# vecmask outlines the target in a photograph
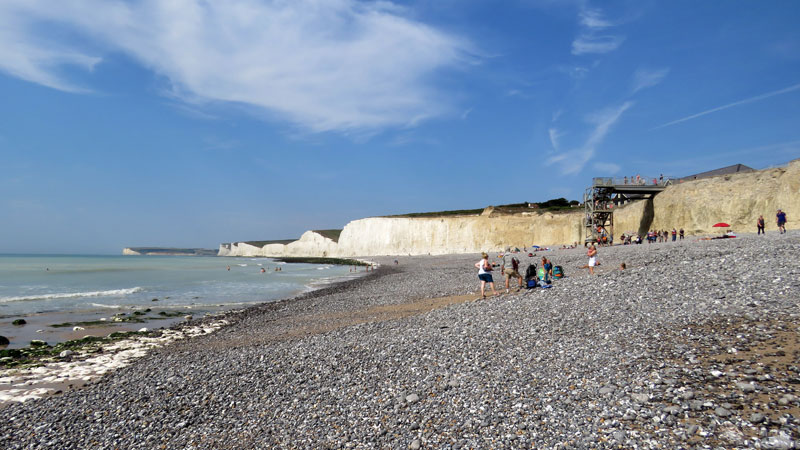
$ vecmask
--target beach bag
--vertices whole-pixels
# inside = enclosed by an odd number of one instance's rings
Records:
[[[547,273],[545,269],[542,267],[537,270],[539,280],[545,281]]]
[[[534,278],[532,279],[527,280],[526,288],[529,289],[536,288],[537,286],[537,280]]]
[[[553,269],[553,277],[556,278],[563,278],[564,274],[563,267],[559,265],[556,265]]]

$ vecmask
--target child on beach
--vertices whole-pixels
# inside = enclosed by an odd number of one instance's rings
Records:
[[[594,268],[596,265],[596,260],[597,250],[593,243],[589,248],[587,252],[587,255],[589,259],[588,265],[590,275],[594,275]]]
[[[482,256],[482,260],[475,264],[475,267],[479,269],[478,272],[478,277],[480,281],[481,296],[484,300],[486,298],[485,293],[485,285],[488,283],[494,295],[498,295],[495,289],[493,279],[491,273],[492,267],[488,260],[488,254],[484,252],[481,256]]]

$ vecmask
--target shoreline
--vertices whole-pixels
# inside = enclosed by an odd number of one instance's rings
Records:
[[[203,448],[299,446],[441,447],[453,445],[484,448],[578,446],[594,443],[621,447],[766,446],[800,439],[796,422],[785,418],[800,406],[791,359],[800,349],[797,327],[800,286],[792,278],[800,269],[794,255],[800,232],[786,235],[600,248],[598,277],[577,268],[586,263],[584,249],[558,250],[522,259],[522,266],[545,255],[566,269],[567,276],[551,289],[523,290],[485,300],[470,301],[478,286],[472,267],[478,256],[463,255],[375,258],[382,268],[366,276],[278,302],[259,305],[220,318],[231,323],[219,330],[150,350],[146,355],[83,388],[39,400],[6,406],[13,419],[3,443],[14,449],[49,441],[81,446],[96,441],[106,446],[183,448],[195,441]],[[35,438],[25,434],[33,420],[50,422],[50,417],[62,417],[59,427],[81,430],[81,435],[44,429]],[[97,428],[91,414],[100,413],[104,426]],[[624,272],[616,269],[623,260],[629,267]],[[762,265],[749,267],[757,257]]]
[[[164,326],[152,330],[144,325],[155,322],[130,323],[109,321],[103,325],[82,327],[79,331],[65,326],[40,335],[38,326],[46,327],[53,317],[69,317],[92,320],[102,313],[98,311],[81,311],[32,314],[24,318],[38,317],[22,328],[30,337],[40,340],[49,336],[58,335],[56,344],[73,343],[79,348],[65,356],[39,357],[23,367],[4,367],[0,362],[0,409],[14,402],[21,402],[58,394],[90,384],[109,372],[130,364],[133,360],[146,355],[148,351],[171,343],[177,340],[211,333],[231,324],[251,310],[260,310],[275,303],[287,304],[312,297],[316,294],[322,295],[330,289],[347,289],[347,284],[359,282],[374,273],[376,277],[382,275],[374,271],[363,275],[339,277],[316,285],[310,284],[302,291],[291,297],[256,303],[240,308],[225,309],[214,312],[204,312],[203,316],[194,318],[191,314],[165,318],[156,322]],[[82,346],[81,341],[99,337],[109,338],[117,333],[134,333],[142,335],[97,344],[91,341]],[[2,349],[31,349],[32,347],[6,346]],[[92,356],[98,353],[108,354],[112,356],[97,358]],[[184,309],[190,313],[196,310],[181,306],[174,309]]]
[[[143,329],[162,329],[169,328],[189,317],[198,317],[208,315],[215,315],[294,297],[321,289],[333,284],[361,277],[363,273],[355,272],[332,277],[323,277],[311,281],[288,297],[243,302],[233,301],[222,303],[198,303],[186,305],[171,304],[167,301],[148,304],[111,307],[86,308],[73,310],[58,310],[9,315],[0,317],[0,336],[6,336],[11,342],[6,346],[0,346],[0,350],[5,349],[21,349],[28,348],[32,340],[41,340],[53,345],[81,338],[85,336],[104,336],[114,332],[125,332]],[[25,321],[25,325],[13,325],[12,320],[21,319]],[[361,261],[364,266],[368,263]]]

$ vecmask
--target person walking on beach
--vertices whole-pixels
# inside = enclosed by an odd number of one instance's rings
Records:
[[[590,275],[594,275],[594,268],[596,264],[596,261],[597,249],[593,243],[592,243],[589,248],[587,252],[587,255],[589,259],[588,263]]]
[[[508,248],[504,253],[502,257],[501,271],[505,277],[505,285],[506,293],[509,293],[510,286],[510,279],[513,277],[518,279],[519,287],[521,290],[524,286],[523,279],[519,272],[519,261],[515,259]]]
[[[488,260],[488,254],[484,252],[481,256],[482,256],[481,261],[475,264],[475,267],[479,269],[478,272],[478,277],[481,283],[480,285],[481,293],[482,298],[485,299],[485,285],[488,283],[494,295],[498,295],[495,289],[493,279],[491,273],[492,267]]]
[[[765,221],[762,214],[761,214],[757,220],[757,234],[759,235],[764,234],[765,236]]]
[[[671,232],[672,240],[674,242],[676,241],[677,235],[677,231],[674,227]]]
[[[679,231],[679,236],[680,240],[683,240],[684,238],[684,230],[682,227]]]
[[[780,209],[778,209],[776,216],[776,221],[780,234],[784,234],[786,232],[785,228],[786,218],[786,214]]]

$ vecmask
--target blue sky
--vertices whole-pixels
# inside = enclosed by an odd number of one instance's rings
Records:
[[[4,0],[0,5],[0,199],[0,252],[117,253],[126,245],[216,247],[221,241],[296,238],[307,229],[342,228],[348,221],[370,216],[465,208],[563,197],[579,199],[592,177],[636,174],[681,176],[736,163],[762,168],[800,158],[800,3],[794,1],[648,1],[602,2],[556,0],[363,2],[351,0],[261,1],[257,0],[83,1]]]

